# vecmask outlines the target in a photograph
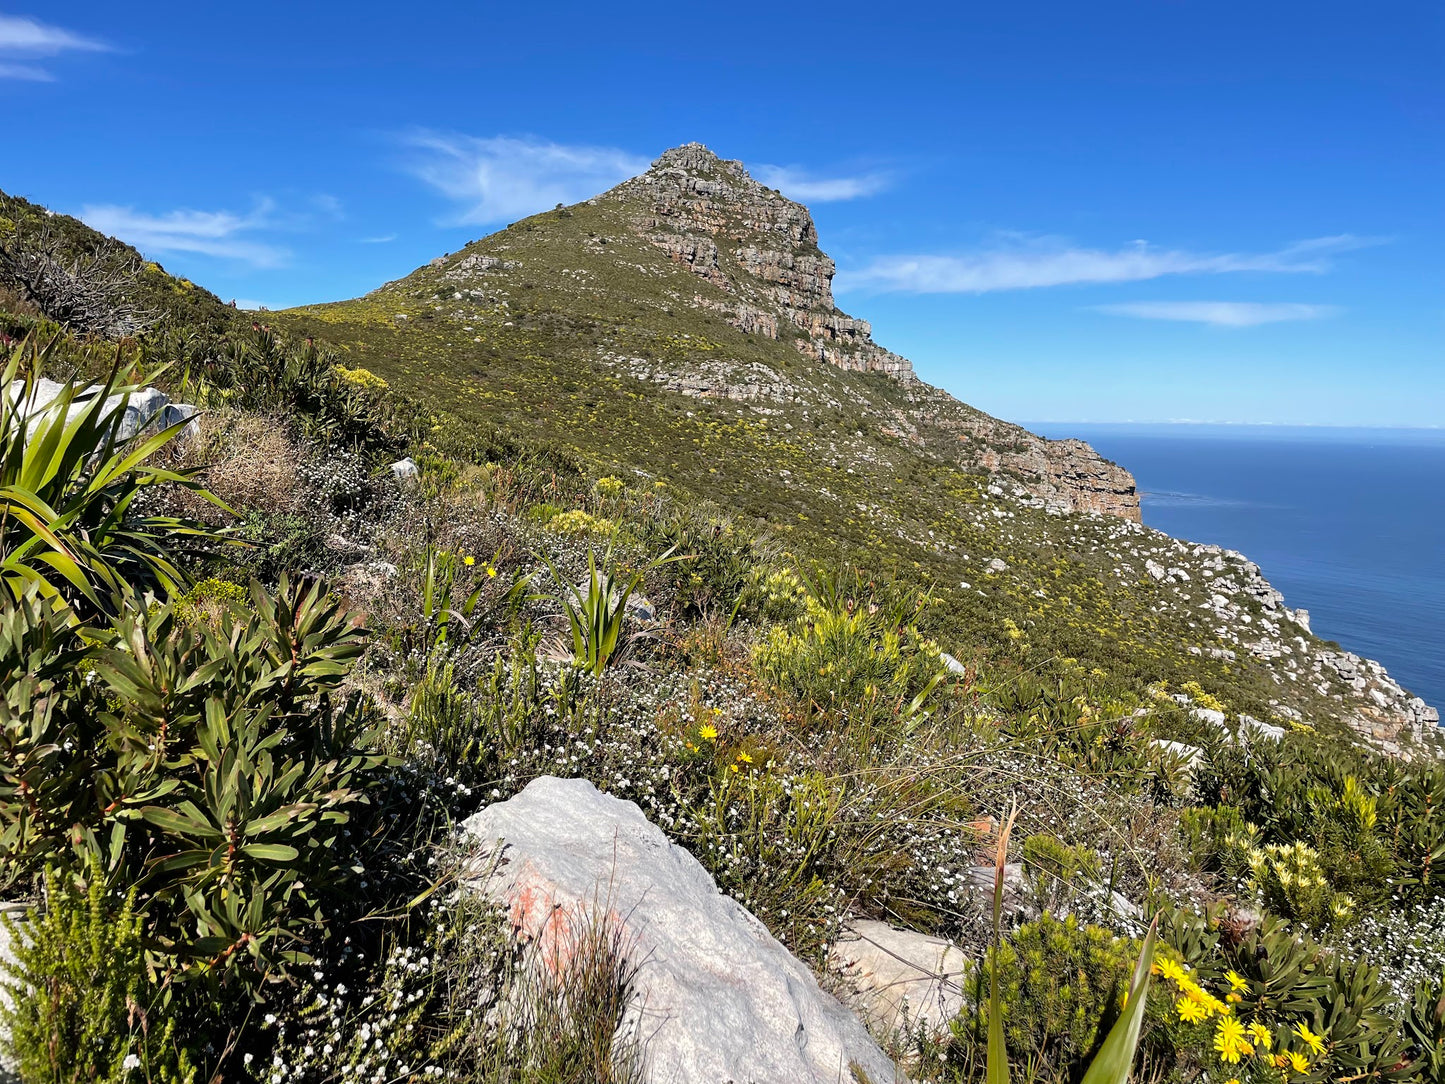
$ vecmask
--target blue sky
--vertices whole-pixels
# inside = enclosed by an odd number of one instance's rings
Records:
[[[355,296],[522,215],[608,188],[672,145],[698,139],[814,208],[824,248],[837,259],[839,304],[874,323],[877,340],[913,359],[920,374],[978,406],[1011,419],[1445,426],[1445,8],[1437,3],[1146,2],[941,4],[381,4],[11,3],[0,0],[0,100],[10,137],[0,187],[83,217],[224,296],[276,306]]]

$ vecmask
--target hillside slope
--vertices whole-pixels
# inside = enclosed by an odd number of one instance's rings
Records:
[[[273,314],[285,329],[334,342],[357,364],[451,417],[449,443],[501,428],[568,449],[596,467],[677,488],[768,526],[784,547],[930,581],[941,602],[940,625],[958,653],[1012,661],[1025,670],[1092,672],[1129,688],[1194,681],[1239,716],[1285,725],[1305,721],[1352,730],[1391,745],[1429,731],[1434,712],[1379,669],[1317,640],[1244,556],[1177,541],[1140,526],[1133,478],[1078,441],[1051,442],[978,411],[916,379],[908,361],[874,343],[868,324],[836,309],[829,289],[833,270],[805,208],[754,182],[742,167],[691,143],[667,152],[645,173],[589,201],[527,218],[355,300]]]
[[[134,334],[162,323],[215,332],[233,326],[237,312],[205,288],[167,273],[160,264],[145,259],[134,247],[100,233],[74,217],[56,213],[43,206],[0,190],[0,311],[14,318],[41,317],[55,321],[80,334]]]

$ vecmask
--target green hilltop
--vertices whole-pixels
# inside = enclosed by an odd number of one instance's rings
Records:
[[[941,638],[961,658],[1002,660],[1030,672],[1093,673],[1136,693],[1152,683],[1194,681],[1234,710],[1281,726],[1302,718],[1395,741],[1414,720],[1402,696],[1383,709],[1314,658],[1323,645],[1288,614],[1247,561],[1141,530],[1132,476],[1077,441],[1051,442],[976,410],[915,378],[909,362],[873,343],[867,324],[838,311],[828,289],[833,270],[806,209],[751,179],[743,168],[691,143],[662,155],[650,171],[590,200],[526,218],[354,300],[265,314],[282,329],[335,344],[347,366],[366,368],[443,417],[431,439],[448,447],[510,435],[579,455],[598,475],[612,472],[708,501],[769,533],[784,548],[928,583],[937,598]]]

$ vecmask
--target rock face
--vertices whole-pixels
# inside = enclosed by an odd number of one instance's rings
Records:
[[[587,780],[541,778],[513,798],[484,809],[465,822],[466,831],[488,851],[500,845],[502,866],[475,886],[508,909],[519,932],[536,937],[577,908],[605,908],[635,945],[640,1001],[630,1010],[645,1041],[651,1079],[662,1084],[836,1084],[858,1079],[855,1068],[876,1084],[902,1079],[860,1022],[820,987],[808,969],[781,946],[746,908],[720,893],[705,869],[646,819],[635,804],[603,795]]]
[[[625,206],[635,233],[702,280],[690,301],[694,307],[719,313],[741,331],[790,343],[807,356],[848,371],[885,373],[905,388],[912,408],[898,414],[896,432],[910,441],[933,444],[938,452],[968,469],[1003,472],[1017,479],[1036,500],[1062,511],[1097,513],[1139,520],[1139,501],[1133,476],[1078,440],[1052,441],[964,406],[951,396],[916,379],[910,361],[874,343],[869,323],[840,311],[832,298],[835,263],[819,248],[817,231],[807,208],[754,180],[740,162],[723,160],[701,144],[692,143],[664,152],[647,172],[599,197]],[[689,395],[746,399],[789,397],[765,375],[740,378],[725,366],[719,374],[665,374],[660,382]]]
[[[853,1002],[885,1033],[922,1027],[935,1034],[943,1033],[963,1007],[963,985],[967,960],[961,949],[947,940],[907,930],[897,929],[877,920],[855,919],[830,951],[830,962],[854,991]]]
[[[848,370],[884,372],[907,384],[915,380],[910,362],[872,342],[870,324],[839,311],[830,291],[836,265],[818,246],[818,235],[808,210],[754,180],[740,162],[722,160],[701,144],[692,143],[664,152],[648,172],[610,192],[609,197],[634,202],[641,210],[634,225],[647,240],[716,288],[724,296],[698,296],[697,306],[714,309],[743,331],[790,340],[804,354]]]

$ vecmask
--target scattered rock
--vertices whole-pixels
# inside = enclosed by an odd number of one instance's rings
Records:
[[[409,482],[417,478],[419,474],[419,467],[409,456],[396,462],[392,463],[390,469],[395,480],[399,482]]]
[[[935,1033],[944,1032],[963,1006],[963,985],[966,957],[958,947],[947,940],[907,930],[896,929],[876,920],[856,919],[847,925],[841,938],[831,947],[829,961],[854,992],[850,1002],[883,1034],[923,1026]]]
[[[940,652],[940,660],[948,672],[962,676],[966,676],[968,672],[967,667],[963,664],[954,656],[946,652]]]
[[[681,1084],[745,1081],[832,1084],[848,1080],[853,1065],[878,1084],[903,1079],[857,1018],[821,989],[814,978],[741,904],[719,892],[709,874],[686,850],[674,844],[631,803],[602,794],[588,780],[545,777],[532,782],[515,798],[487,807],[466,821],[465,830],[489,851],[501,844],[502,867],[472,886],[508,909],[516,928],[527,936],[545,936],[563,914],[603,906],[635,946],[640,1000],[629,1009],[644,1037],[653,1079]]]
[[[147,388],[130,394],[128,398],[118,394],[110,396],[105,400],[105,410],[114,410],[124,399],[125,407],[117,433],[118,440],[127,440],[141,432],[159,431],[182,422],[190,422],[178,434],[179,440],[190,440],[198,433],[198,424],[191,420],[199,411],[194,405],[173,402],[168,394],[156,388]],[[44,378],[37,380],[32,413],[38,412],[53,401],[66,385]],[[72,406],[90,401],[95,393],[81,390]],[[18,391],[18,380],[9,391],[12,396]]]

